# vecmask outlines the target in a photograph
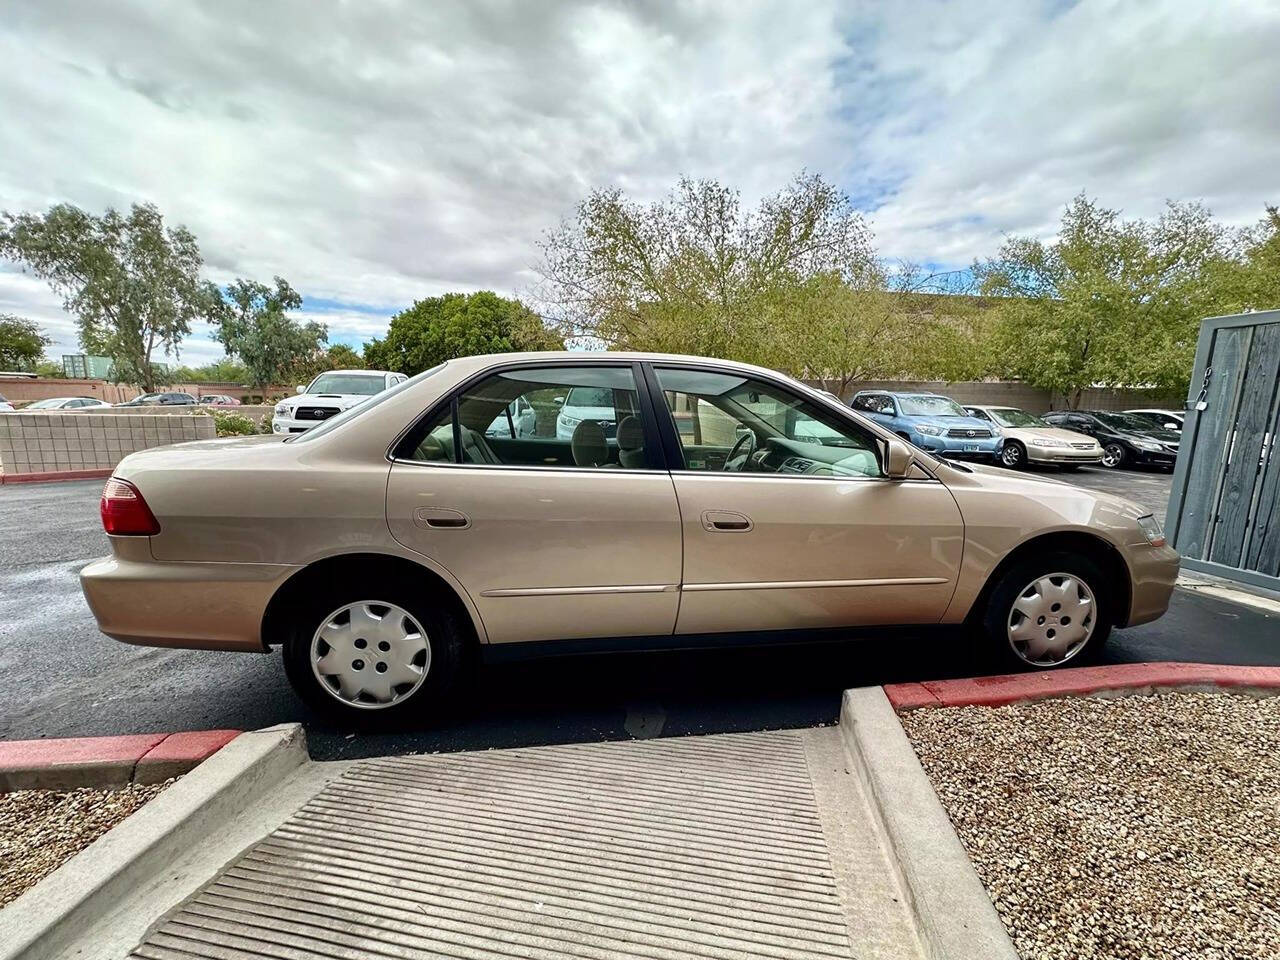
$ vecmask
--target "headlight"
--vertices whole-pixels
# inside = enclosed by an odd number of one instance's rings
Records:
[[[281,403],[276,405],[274,409],[274,415],[279,416],[289,416],[289,409],[285,404]]]
[[[919,433],[928,436],[940,436],[943,432],[942,428],[934,425],[926,424],[915,424],[914,429]]]
[[[1056,448],[1062,448],[1068,445],[1064,442],[1047,438],[1035,438],[1030,442],[1037,447]]]
[[[1161,546],[1165,544],[1166,540],[1159,520],[1151,514],[1138,518],[1137,523],[1140,529],[1150,544],[1154,546]]]
[[[1159,443],[1142,439],[1137,439],[1133,441],[1134,446],[1142,450],[1154,452],[1162,451],[1162,447]]]
[[[561,414],[560,420],[563,425],[567,427],[576,427],[581,421],[580,419]]]

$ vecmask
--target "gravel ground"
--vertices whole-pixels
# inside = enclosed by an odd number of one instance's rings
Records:
[[[1023,960],[1047,958],[1280,958],[1280,697],[1257,699],[1227,693],[1172,693],[1119,699],[1078,698],[996,708],[974,707],[915,710],[901,716],[905,728]]]
[[[87,788],[69,791],[23,790],[0,795],[0,907],[17,897],[159,793],[167,784],[150,786],[132,786],[117,790]]]

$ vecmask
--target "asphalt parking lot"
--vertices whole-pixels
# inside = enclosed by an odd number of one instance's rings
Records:
[[[808,726],[835,722],[841,689],[900,680],[972,675],[981,669],[959,636],[933,634],[782,648],[586,657],[484,667],[458,718],[442,726],[373,735],[328,727],[304,707],[287,685],[278,657],[137,647],[115,643],[100,634],[80,592],[75,574],[90,560],[108,551],[96,511],[100,481],[0,486],[0,704],[0,740],[232,727],[247,729],[295,719],[307,724],[313,754],[326,759],[390,752],[437,751]],[[1162,659],[1280,665],[1280,629],[1275,615],[1179,589],[1169,614],[1158,622],[1114,633],[1104,655],[1116,662]],[[1071,482],[1130,495],[1162,516],[1170,481],[1169,474],[1084,470],[1070,476]]]

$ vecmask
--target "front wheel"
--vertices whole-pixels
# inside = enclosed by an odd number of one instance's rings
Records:
[[[1003,446],[1000,453],[1000,461],[1003,466],[1012,469],[1018,469],[1024,466],[1027,460],[1027,454],[1021,443],[1014,441],[1008,441]]]
[[[1103,571],[1089,558],[1066,552],[1056,552],[1020,562],[1004,573],[992,591],[981,624],[989,647],[1004,664],[1017,670],[1050,669],[1083,664],[1096,654],[1109,635],[1112,619]]]
[[[353,582],[313,592],[312,598],[301,604],[283,650],[285,673],[297,693],[312,708],[339,722],[368,724],[397,721],[412,716],[425,718],[441,712],[455,690],[464,656],[466,636],[447,608],[423,600],[423,593],[395,583]]]
[[[1103,447],[1102,465],[1109,468],[1116,469],[1123,467],[1128,459],[1127,451],[1121,444],[1112,442]]]

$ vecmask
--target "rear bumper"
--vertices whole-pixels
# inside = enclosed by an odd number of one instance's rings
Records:
[[[81,588],[103,634],[125,643],[166,647],[265,652],[261,634],[262,619],[268,602],[281,584],[299,567],[273,564],[198,563],[127,559],[109,555],[88,565],[80,573]]]
[[[1156,547],[1144,544],[1131,546],[1125,551],[1131,574],[1132,594],[1127,618],[1121,626],[1132,626],[1156,620],[1167,611],[1180,569],[1180,557],[1177,551],[1168,545]]]

